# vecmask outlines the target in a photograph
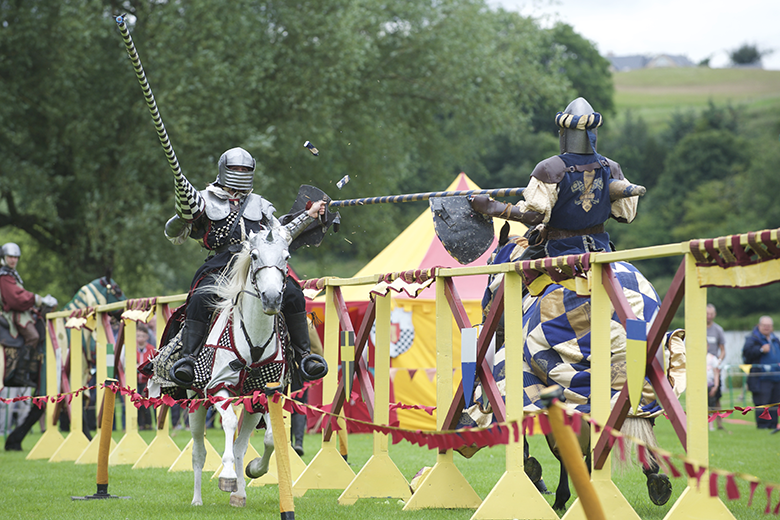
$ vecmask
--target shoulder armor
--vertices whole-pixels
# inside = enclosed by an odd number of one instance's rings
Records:
[[[540,181],[549,184],[557,184],[562,180],[567,168],[563,160],[558,156],[553,156],[538,163],[531,174],[531,176],[536,178]]]
[[[610,159],[605,157],[609,165],[610,170],[612,179],[623,180],[624,178],[620,165],[616,162]]]
[[[264,217],[269,221],[274,218],[275,207],[270,202],[259,195],[250,192],[246,208],[244,212],[244,217],[252,221],[261,221]]]
[[[275,209],[271,203],[262,197],[251,192],[248,196],[247,205],[242,216],[251,221],[261,221],[264,217],[270,220],[273,216]],[[217,221],[225,219],[229,213],[229,203],[227,199],[220,198],[217,194],[212,191],[207,189],[200,192],[206,202],[206,214],[209,219],[213,221]]]

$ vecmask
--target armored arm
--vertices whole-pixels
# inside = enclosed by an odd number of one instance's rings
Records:
[[[508,220],[518,221],[530,226],[534,226],[542,222],[544,215],[534,211],[522,211],[521,208],[511,204],[497,201],[486,195],[479,195],[471,198],[470,202],[473,209],[478,212],[487,215],[502,218]]]
[[[166,222],[165,229],[165,237],[174,244],[179,245],[183,244],[190,235],[192,227],[192,224],[187,222],[178,215],[175,215]]]
[[[175,204],[176,214],[187,222],[191,222],[200,216],[205,210],[206,203],[203,197],[188,180],[182,173],[178,174],[174,173],[175,189]]]

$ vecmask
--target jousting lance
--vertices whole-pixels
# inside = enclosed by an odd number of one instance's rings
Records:
[[[486,189],[430,192],[364,198],[341,200],[333,200],[329,202],[329,207],[343,207],[390,203],[402,203],[427,200],[434,197],[457,197],[477,195],[488,195],[491,197],[506,197],[518,195],[524,191],[524,187],[510,188]]]
[[[131,36],[125,23],[125,15],[119,15],[115,19],[124,42],[129,57],[131,61],[144,96],[160,141],[174,175],[175,179],[177,185],[182,183],[183,178],[180,166],[157,107],[156,102]]]

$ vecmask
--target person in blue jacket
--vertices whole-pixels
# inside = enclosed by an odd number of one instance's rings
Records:
[[[748,388],[752,392],[756,416],[756,421],[758,429],[769,429],[774,433],[777,429],[778,421],[777,406],[769,408],[770,419],[763,419],[759,416],[764,413],[763,405],[780,403],[780,340],[773,332],[773,319],[768,316],[762,316],[751,334],[747,336],[743,349],[743,362],[752,365],[748,381]]]

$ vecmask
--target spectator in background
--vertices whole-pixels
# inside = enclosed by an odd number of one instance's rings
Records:
[[[154,354],[154,348],[149,342],[149,332],[147,326],[143,323],[138,323],[136,329],[137,357],[137,365],[139,366],[152,358]],[[139,430],[150,430],[152,426],[151,415],[150,409],[142,406],[138,408],[138,426]],[[143,395],[147,385],[149,377],[138,371],[138,393]]]
[[[709,410],[719,410],[721,394],[720,385],[720,371],[719,367],[720,361],[714,354],[708,352],[706,356],[707,379],[708,399],[708,406]],[[716,416],[719,423],[717,429],[723,429],[720,416]],[[714,426],[711,422],[709,426],[710,431],[714,430]]]
[[[714,355],[717,361],[718,381],[717,398],[713,400],[714,395],[709,388],[709,369],[708,372],[709,410],[717,410],[721,409],[720,396],[721,398],[719,367],[722,363],[725,357],[726,352],[725,347],[725,335],[722,327],[713,321],[717,314],[715,305],[707,304],[706,313],[708,353]],[[718,429],[723,429],[722,418],[717,416],[716,421]],[[708,355],[708,368],[710,362]]]
[[[770,419],[760,417],[767,409],[760,406],[780,403],[780,341],[773,332],[773,319],[768,316],[762,316],[751,334],[747,336],[743,349],[743,362],[752,365],[748,379],[748,387],[752,394],[755,407],[756,421],[758,429],[771,429],[774,434],[778,424],[777,407],[769,408]]]

